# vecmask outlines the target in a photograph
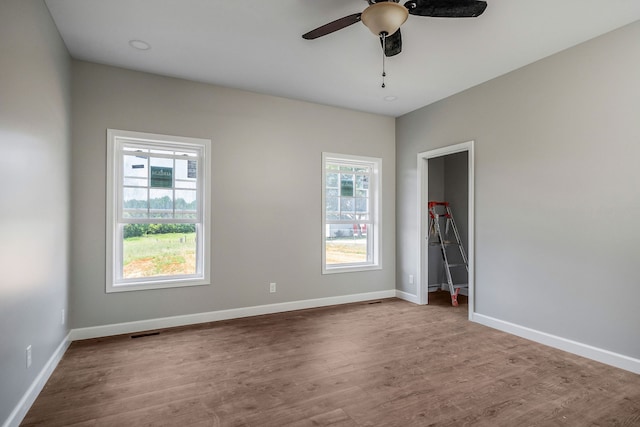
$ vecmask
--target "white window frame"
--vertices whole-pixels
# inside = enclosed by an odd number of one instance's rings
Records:
[[[211,140],[206,139],[164,135],[112,129],[107,129],[107,189],[106,212],[106,293],[206,285],[210,285],[211,221],[211,208],[210,197],[211,179],[210,154]],[[122,225],[130,222],[121,220],[122,182],[122,146],[127,145],[135,145],[135,143],[160,149],[177,150],[182,149],[199,151],[199,161],[197,179],[197,193],[198,208],[196,252],[197,273],[193,275],[166,276],[134,279],[121,279],[118,272],[122,270]],[[154,223],[193,223],[193,220],[167,219],[148,219],[139,222]]]
[[[381,208],[382,158],[322,152],[322,159],[322,274],[328,274],[375,270],[382,270],[382,237],[382,213]],[[326,220],[326,187],[327,165],[336,163],[365,166],[371,167],[371,172],[369,186],[369,211],[370,217],[369,221],[352,221]],[[326,254],[327,224],[347,224],[366,222],[368,226],[367,233],[367,239],[369,259],[365,262],[327,265]]]

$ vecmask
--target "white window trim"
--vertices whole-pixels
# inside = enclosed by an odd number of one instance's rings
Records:
[[[208,285],[210,284],[211,225],[211,157],[210,152],[211,140],[206,139],[164,135],[113,129],[107,129],[107,144],[106,233],[106,293]],[[130,141],[139,141],[144,144],[153,143],[170,143],[174,145],[184,144],[190,146],[198,146],[202,153],[202,161],[198,173],[199,184],[201,187],[198,202],[202,207],[202,225],[198,244],[202,254],[202,273],[193,277],[185,276],[171,276],[155,279],[153,278],[114,284],[115,272],[117,265],[118,226],[117,209],[119,202],[119,192],[116,186],[118,182],[118,174],[120,170],[118,149],[116,149],[118,139]]]
[[[321,199],[322,217],[322,274],[331,274],[378,270],[382,270],[382,214],[381,203],[382,173],[382,158],[322,152],[322,195]],[[365,164],[372,167],[372,172],[370,182],[370,187],[371,215],[372,219],[373,237],[371,243],[373,250],[373,256],[371,262],[327,266],[326,259],[326,250],[325,246],[326,238],[326,164],[332,162],[344,162]]]

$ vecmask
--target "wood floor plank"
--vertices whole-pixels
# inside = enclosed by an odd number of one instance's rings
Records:
[[[157,334],[134,339],[124,336],[73,342],[22,423],[26,426],[259,426],[330,426],[341,427],[364,426],[404,427],[413,426],[640,426],[640,376],[544,346],[467,321],[466,305],[451,308],[448,296],[435,294],[430,306],[419,306],[395,299],[283,313],[162,330]]]

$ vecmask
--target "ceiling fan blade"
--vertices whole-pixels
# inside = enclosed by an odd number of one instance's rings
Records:
[[[389,57],[394,56],[398,54],[402,51],[402,43],[401,32],[399,28],[394,34],[385,38],[385,42],[383,46],[385,49],[385,56]],[[380,40],[382,44],[382,39],[380,39]]]
[[[482,14],[485,10],[487,6],[486,1],[472,0],[410,0],[404,4],[411,15],[434,17],[453,18],[476,17]]]
[[[361,13],[356,13],[336,20],[310,31],[302,36],[304,39],[311,40],[331,33],[361,21]]]

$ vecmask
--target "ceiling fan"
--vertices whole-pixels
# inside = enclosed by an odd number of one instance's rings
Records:
[[[380,38],[383,51],[383,72],[381,76],[385,77],[384,66],[384,58],[399,54],[402,49],[402,42],[400,28],[409,15],[444,18],[460,18],[480,16],[485,10],[487,6],[486,1],[474,0],[410,0],[402,5],[398,4],[399,0],[365,0],[369,5],[363,12],[352,14],[336,20],[305,33],[302,38],[310,40],[327,35],[361,21],[369,28],[372,33]],[[385,87],[383,79],[382,87]]]
[[[472,0],[409,0],[402,6],[398,4],[398,0],[365,0],[370,5],[362,12],[346,16],[319,27],[306,33],[302,37],[308,40],[315,39],[329,34],[361,21],[370,29],[373,34],[386,39],[387,45],[385,51],[385,56],[393,56],[401,52],[402,46],[400,27],[406,20],[409,14],[419,16],[446,18],[460,18],[480,16],[485,10],[487,6],[486,1]]]

